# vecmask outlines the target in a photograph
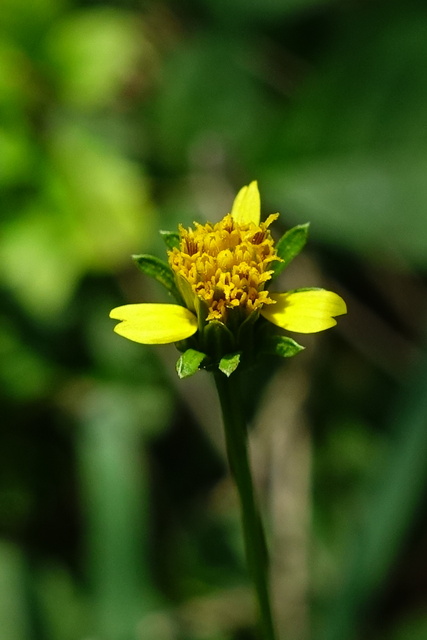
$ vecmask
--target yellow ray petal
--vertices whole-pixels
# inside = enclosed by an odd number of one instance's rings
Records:
[[[272,294],[268,296],[277,303],[262,307],[261,313],[266,319],[284,329],[301,333],[315,333],[337,325],[334,316],[345,314],[347,310],[345,302],[338,294],[322,289],[310,289],[308,290],[293,291],[286,293]]]
[[[241,225],[245,225],[251,222],[259,226],[261,211],[260,196],[258,188],[257,181],[253,181],[247,186],[242,187],[238,193],[233,203],[231,214],[234,220]]]
[[[154,304],[142,303],[121,306],[113,309],[110,313],[110,317],[122,321],[113,328],[116,333],[130,340],[145,344],[163,344],[172,343],[189,337],[197,331],[198,324],[196,316],[190,311],[182,306],[171,304]]]

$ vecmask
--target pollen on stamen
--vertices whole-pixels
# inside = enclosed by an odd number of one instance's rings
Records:
[[[175,248],[168,252],[169,262],[173,272],[188,281],[195,295],[206,303],[208,310],[207,320],[218,319],[226,323],[228,310],[239,307],[248,314],[264,305],[274,303],[264,289],[265,283],[272,278],[271,262],[278,259],[272,236],[268,227],[279,215],[275,214],[268,217],[266,222],[256,225],[252,223],[239,225],[229,213],[219,222],[213,225],[209,223],[202,225],[196,222],[193,229],[186,229],[180,225],[179,230],[181,240],[180,249]]]

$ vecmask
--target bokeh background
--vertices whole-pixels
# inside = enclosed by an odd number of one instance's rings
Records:
[[[146,252],[165,256],[158,229],[175,229],[178,222],[217,220],[227,212],[238,187],[258,178],[265,213],[281,211],[278,234],[295,224],[311,221],[309,248],[285,272],[282,287],[325,286],[342,294],[350,310],[333,331],[300,339],[308,349],[292,361],[269,362],[244,399],[251,419],[253,465],[271,545],[273,589],[280,640],[424,640],[427,636],[427,510],[427,358],[425,353],[427,226],[427,8],[422,0],[132,0],[2,0],[0,11],[0,399],[0,637],[4,640],[254,640],[254,611],[241,542],[237,499],[227,471],[217,404],[207,373],[179,382],[173,368],[177,355],[173,345],[150,348],[128,342],[113,333],[108,310],[126,302],[165,300],[164,294],[133,267],[130,254]]]

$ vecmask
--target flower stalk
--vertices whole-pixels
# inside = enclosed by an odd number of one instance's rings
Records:
[[[255,589],[259,608],[260,628],[263,640],[275,640],[275,634],[270,602],[268,568],[268,555],[264,531],[255,496],[248,454],[246,421],[243,414],[239,383],[241,378],[237,370],[229,378],[219,371],[214,375],[221,406],[225,433],[226,447],[230,469],[236,484],[239,496],[246,556],[249,570]]]

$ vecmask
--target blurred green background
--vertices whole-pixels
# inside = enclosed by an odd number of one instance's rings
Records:
[[[134,269],[129,255],[144,252],[165,255],[157,229],[175,229],[178,222],[218,220],[228,211],[237,188],[258,178],[265,214],[280,210],[279,232],[295,224],[311,221],[309,249],[284,274],[283,287],[327,286],[345,297],[350,311],[333,331],[300,339],[307,351],[290,362],[269,363],[248,392],[254,470],[269,532],[274,597],[280,640],[424,640],[427,636],[427,510],[427,359],[425,347],[427,234],[427,8],[422,0],[187,0],[183,1],[2,0],[0,12],[0,363],[0,636],[2,640],[254,640],[253,602],[243,556],[237,500],[227,471],[216,399],[206,373],[179,382],[173,367],[178,354],[172,345],[153,349],[125,341],[113,333],[108,310],[126,302],[165,300],[163,293]]]

